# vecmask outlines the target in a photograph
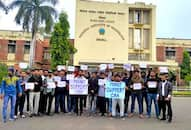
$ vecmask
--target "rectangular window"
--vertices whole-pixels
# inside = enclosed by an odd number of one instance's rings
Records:
[[[135,13],[135,22],[136,24],[140,24],[141,22],[141,11],[140,10],[136,10]]]
[[[134,20],[134,12],[135,11],[131,10],[129,12],[129,24],[133,24]]]
[[[16,41],[9,40],[8,47],[8,53],[15,53],[16,51]]]
[[[143,34],[143,45],[144,49],[149,49],[150,43],[150,30],[148,29],[144,29]]]
[[[133,28],[129,28],[129,49],[132,49],[133,47]]]
[[[24,54],[29,54],[30,52],[30,41],[26,41],[24,47]]]
[[[150,22],[150,11],[146,10],[144,11],[143,12],[143,24],[149,24]]]
[[[51,57],[50,53],[49,48],[45,47],[47,48],[44,48],[44,52],[43,59],[46,60],[50,60],[51,58]]]
[[[175,59],[176,51],[174,47],[166,47],[166,59],[174,60]]]
[[[141,49],[141,29],[135,29],[134,32],[134,49]]]

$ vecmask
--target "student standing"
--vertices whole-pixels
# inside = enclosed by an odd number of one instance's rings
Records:
[[[3,121],[5,124],[7,120],[7,109],[9,101],[10,100],[11,107],[10,112],[10,119],[8,120],[12,121],[16,120],[14,118],[15,107],[16,101],[17,92],[19,94],[19,98],[22,94],[22,90],[20,86],[19,79],[15,76],[13,74],[12,70],[9,70],[8,73],[8,77],[3,78],[2,83],[1,90],[0,99],[3,99],[3,107],[2,111]]]
[[[160,117],[159,116],[159,111],[157,98],[158,88],[159,79],[158,78],[155,71],[153,70],[151,70],[150,73],[149,78],[147,80],[146,84],[148,92],[147,96],[148,104],[148,110],[147,115],[149,119],[151,116],[152,101],[154,102],[155,110],[156,118]]]
[[[157,97],[159,104],[159,113],[161,109],[163,113],[162,116],[161,120],[166,120],[166,105],[168,108],[168,122],[170,123],[172,120],[172,108],[171,104],[172,92],[173,87],[171,82],[167,80],[168,78],[168,73],[161,73],[160,75],[161,81],[159,83],[158,89],[158,93]]]

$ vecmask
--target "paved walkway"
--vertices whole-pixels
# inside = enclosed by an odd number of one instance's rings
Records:
[[[113,119],[106,117],[89,117],[85,116],[79,117],[68,115],[59,114],[61,115],[55,115],[51,117],[46,116],[33,118],[19,119],[13,122],[8,122],[4,124],[4,123],[0,122],[0,130],[191,130],[191,113],[190,115],[191,107],[191,98],[174,97],[173,100],[173,122],[170,124],[158,120],[154,118],[148,119],[147,118],[143,119],[139,119],[137,115],[131,118],[126,118],[125,120],[117,119]],[[0,112],[2,107],[3,106],[0,105]],[[0,104],[1,104],[3,103],[0,100]]]

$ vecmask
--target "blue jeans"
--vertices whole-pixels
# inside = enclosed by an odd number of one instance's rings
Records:
[[[15,106],[16,102],[16,95],[6,95],[4,96],[3,107],[2,113],[3,117],[3,121],[6,121],[7,117],[6,114],[7,116],[7,109],[9,100],[11,100],[11,105],[10,114],[10,118],[13,119],[14,119]]]
[[[142,114],[143,113],[142,102],[142,94],[140,93],[132,93],[131,96],[132,101],[131,108],[131,113],[134,113],[135,105],[135,99],[137,98],[138,105],[139,109],[139,114]]]
[[[61,112],[66,112],[65,109],[66,111],[65,106],[65,94],[61,93],[57,93],[59,94],[56,94],[55,101],[55,112],[58,113],[59,111],[59,105],[60,107]]]
[[[151,116],[151,112],[152,108],[151,110],[152,106],[152,99],[154,101],[155,109],[155,113],[157,118],[159,115],[159,111],[157,98],[157,94],[153,94],[149,93],[147,94],[148,106],[148,111],[147,115],[150,116]]]

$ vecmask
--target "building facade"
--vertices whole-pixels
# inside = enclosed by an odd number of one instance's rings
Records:
[[[74,65],[84,64],[88,64],[93,65],[103,63],[113,63],[117,64],[132,63],[136,64],[138,61],[147,62],[156,62],[156,31],[155,26],[156,7],[153,5],[146,5],[143,3],[127,4],[129,3],[113,3],[99,2],[84,0],[77,0],[76,7],[76,21],[75,42],[74,47],[78,50],[74,57]]]

